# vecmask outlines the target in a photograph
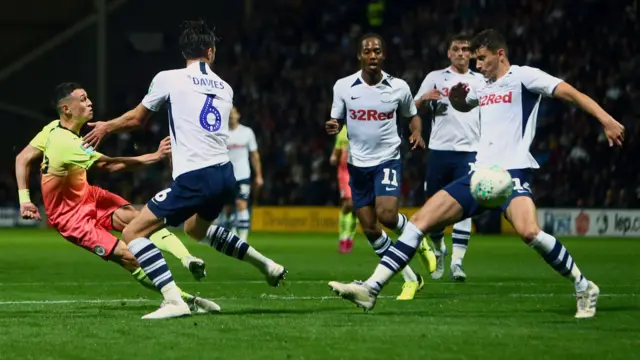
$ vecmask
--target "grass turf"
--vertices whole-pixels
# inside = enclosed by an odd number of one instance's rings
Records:
[[[250,241],[255,247],[289,269],[287,285],[274,289],[268,287],[260,274],[249,265],[224,256],[209,248],[195,244],[181,235],[193,253],[207,261],[209,278],[197,284],[177,260],[167,257],[175,278],[184,290],[217,299],[223,310],[222,314],[153,322],[140,321],[141,316],[156,309],[161,300],[159,296],[141,287],[120,268],[68,243],[51,230],[0,230],[0,359],[433,359],[555,359],[566,358],[621,359],[640,358],[640,265],[636,262],[640,247],[639,239],[563,239],[585,274],[600,285],[602,293],[596,319],[578,321],[574,319],[575,305],[571,284],[559,276],[532,251],[515,238],[473,236],[464,266],[469,277],[466,283],[430,280],[414,301],[395,301],[402,283],[398,278],[385,288],[375,310],[366,314],[349,303],[335,298],[326,284],[330,280],[347,281],[366,278],[374,269],[377,259],[362,236],[357,237],[353,254],[339,255],[334,236],[315,234],[251,234]],[[426,275],[419,262],[414,261],[413,268]]]

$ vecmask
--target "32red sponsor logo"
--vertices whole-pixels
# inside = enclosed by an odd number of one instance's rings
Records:
[[[491,94],[483,96],[480,99],[480,106],[484,106],[501,103],[512,103],[512,98],[513,94],[514,93],[510,92],[505,94],[499,95],[495,94]]]
[[[365,121],[375,121],[390,120],[395,117],[395,111],[387,112],[379,112],[376,110],[354,110],[349,110],[350,114],[350,118],[354,120]]]

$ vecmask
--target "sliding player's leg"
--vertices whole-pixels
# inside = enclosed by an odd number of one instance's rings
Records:
[[[164,227],[164,218],[157,217],[149,208],[153,201],[161,201],[168,199],[167,194],[170,191],[165,190],[158,194],[140,212],[125,228],[122,233],[123,241],[127,244],[128,248],[135,257],[143,270],[156,288],[160,290],[165,300],[160,308],[154,312],[143,316],[143,319],[160,319],[190,315],[190,309],[181,296],[180,290],[176,284],[160,250],[154,245],[149,236]]]
[[[575,317],[580,318],[589,318],[595,316],[597,302],[599,294],[599,288],[592,282],[587,280],[581,272],[566,248],[556,238],[540,229],[537,218],[536,208],[526,185],[521,189],[514,189],[514,195],[503,207],[506,216],[525,243],[537,251],[548,264],[558,273],[573,282],[577,296],[577,311]],[[524,172],[510,171],[513,178],[520,178],[520,184],[527,184],[530,180]]]
[[[105,229],[121,232],[139,213],[130,203],[118,195],[94,186],[90,186],[91,196],[95,201],[98,225],[102,226]],[[177,236],[165,228],[164,227],[152,234],[149,238],[161,251],[168,252],[175,256],[192,274],[197,281],[206,277],[205,265],[204,261],[196,257],[192,256],[188,250]]]
[[[130,272],[133,278],[144,287],[159,294],[160,292],[149,279],[146,274],[140,266],[134,255],[130,252],[127,246],[123,241],[117,240],[117,244],[111,255],[105,259],[118,264],[126,270]],[[196,296],[190,294],[179,289],[182,297],[189,306],[192,311],[200,313],[219,312],[220,308],[215,302]]]

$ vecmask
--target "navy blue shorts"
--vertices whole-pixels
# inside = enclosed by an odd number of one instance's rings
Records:
[[[470,189],[470,182],[472,173],[458,179],[444,188],[443,190],[450,194],[463,208],[462,220],[491,209],[479,206],[471,194]],[[508,170],[514,183],[512,195],[499,207],[504,213],[511,202],[516,197],[524,196],[532,198],[532,195],[530,186],[532,178],[532,169],[516,169],[512,170]]]
[[[245,179],[241,180],[238,180],[236,184],[236,199],[240,199],[242,200],[249,201],[250,200],[251,188],[251,179]]]
[[[399,197],[400,193],[401,177],[401,159],[395,159],[386,161],[379,165],[367,167],[357,167],[348,163],[348,170],[350,177],[349,183],[352,193],[352,199],[355,209],[359,209],[374,203],[377,196],[388,196]]]
[[[439,150],[429,150],[425,185],[425,194],[427,198],[432,196],[437,192],[455,180],[468,175],[472,170],[471,166],[475,162],[476,156],[476,152],[445,151]]]
[[[236,181],[234,176],[232,163],[228,162],[223,164],[207,167],[182,174],[176,178],[169,188],[162,191],[155,195],[147,204],[151,212],[157,217],[164,220],[168,226],[178,226],[193,215],[197,214],[205,220],[213,221],[217,218],[222,208],[226,204],[233,202],[236,192]]]

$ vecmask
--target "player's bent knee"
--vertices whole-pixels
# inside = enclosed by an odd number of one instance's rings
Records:
[[[354,211],[353,204],[351,200],[344,200],[342,208],[342,212],[345,213],[349,213]]]
[[[393,229],[397,226],[398,220],[398,212],[394,209],[388,209],[382,208],[384,209],[378,209],[377,212],[378,219],[384,226],[388,228]]]
[[[202,218],[196,214],[191,217],[185,221],[184,226],[184,230],[186,234],[194,240],[199,241],[205,238],[208,229],[212,222],[206,220]]]
[[[535,240],[541,230],[537,224],[536,224],[525,226],[521,228],[520,229],[516,228],[516,232],[517,232],[524,242],[528,244]]]
[[[236,203],[236,210],[239,211],[243,211],[248,209],[248,202],[245,200],[238,199],[240,200],[236,200],[235,205]]]

